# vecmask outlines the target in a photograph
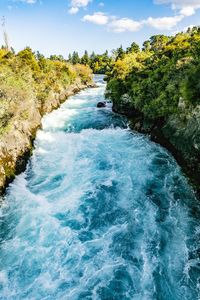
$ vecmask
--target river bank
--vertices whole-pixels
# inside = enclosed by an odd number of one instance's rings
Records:
[[[45,101],[38,105],[38,102],[34,96],[24,100],[22,105],[19,106],[8,128],[0,137],[0,194],[2,195],[10,182],[12,182],[16,175],[20,174],[21,172],[25,171],[27,163],[31,155],[33,147],[33,143],[38,129],[41,128],[41,121],[43,116],[58,108],[69,97],[88,87],[94,87],[95,85],[92,81],[82,82],[79,77],[75,82],[67,87],[63,87],[59,92],[51,91]]]
[[[200,35],[200,28],[194,27],[184,32],[180,32],[173,36],[157,35],[151,37],[143,43],[143,48],[124,52],[116,60],[111,71],[107,76],[107,84],[106,97],[112,100],[114,111],[124,114],[130,118],[134,130],[150,135],[151,139],[167,148],[174,156],[181,166],[199,195],[200,188],[200,106],[199,79],[200,61],[199,57]]]
[[[200,184],[199,180],[200,176],[200,163],[199,150],[200,145],[199,136],[199,129],[200,115],[198,106],[195,110],[188,110],[188,112],[184,111],[184,115],[179,114],[175,114],[166,120],[162,119],[158,120],[152,120],[147,118],[142,114],[138,111],[127,105],[121,105],[114,103],[113,107],[113,111],[117,113],[121,114],[125,116],[129,119],[130,123],[130,128],[136,131],[150,136],[151,140],[159,144],[167,149],[174,157],[182,168],[196,192],[198,197],[200,197]]]

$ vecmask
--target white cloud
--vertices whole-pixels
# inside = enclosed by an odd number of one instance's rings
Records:
[[[74,7],[86,7],[89,3],[90,2],[92,1],[90,0],[72,0],[71,2],[71,6]]]
[[[200,0],[155,0],[154,2],[158,4],[170,4],[176,6],[178,8],[182,8],[187,6],[191,6],[195,8],[196,8],[200,7]]]
[[[190,16],[194,14],[195,14],[195,10],[200,9],[200,0],[155,0],[154,2],[157,4],[171,4],[172,9],[175,10],[179,10],[179,13],[185,16]]]
[[[139,31],[142,27],[147,26],[153,27],[158,30],[171,30],[181,22],[185,17],[192,16],[195,12],[196,9],[200,8],[200,0],[154,0],[154,3],[159,4],[171,4],[172,9],[177,11],[176,12],[175,16],[169,16],[157,18],[150,17],[144,20],[139,20],[139,21],[128,18],[118,18],[114,16],[110,16],[102,12],[98,12],[91,15],[85,15],[82,20],[85,21],[100,25],[105,25],[111,30],[118,33],[129,32],[134,32]],[[87,5],[91,0],[72,0],[72,3],[86,3],[83,5]],[[99,5],[104,5],[104,4],[100,2]]]
[[[101,12],[97,12],[92,15],[85,15],[82,20],[85,21],[86,21],[99,25],[106,25],[109,21],[109,17],[103,13]]]
[[[154,28],[162,30],[170,30],[178,24],[184,17],[183,15],[177,15],[179,16],[169,17],[155,18],[149,17],[148,19],[144,21],[144,23],[153,27]]]
[[[125,31],[133,32],[138,31],[142,26],[143,25],[142,22],[135,21],[131,19],[127,18],[123,18],[121,19],[115,19],[109,23],[109,27],[115,32],[127,32]]]
[[[78,13],[79,9],[78,7],[72,7],[68,10],[69,14],[70,14],[74,15]]]
[[[34,4],[38,1],[36,0],[19,0],[20,2],[24,2],[28,4]]]
[[[180,11],[180,14],[186,16],[191,16],[195,14],[195,8],[190,6],[185,6],[187,7],[183,7]]]
[[[146,26],[150,26],[156,29],[161,30],[170,30],[174,28],[178,23],[182,21],[184,17],[183,15],[179,15],[172,17],[167,17],[155,18],[149,17],[148,19],[144,20],[138,21],[128,18],[119,18],[111,16],[109,16],[101,12],[97,12],[92,15],[85,15],[82,20],[85,21],[100,25],[105,25],[112,31],[117,33],[130,32],[134,32],[139,31],[142,27]]]
[[[90,2],[92,2],[92,0],[71,0],[70,10],[69,8],[68,12],[71,14],[77,14],[80,8],[82,8],[87,7]],[[35,0],[31,0],[33,1]]]

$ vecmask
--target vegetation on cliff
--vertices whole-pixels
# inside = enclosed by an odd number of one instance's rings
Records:
[[[182,32],[172,36],[157,35],[144,42],[142,51],[135,47],[127,53],[122,51],[120,56],[114,64],[112,70],[107,77],[108,82],[106,96],[113,101],[114,110],[135,117],[135,129],[150,133],[154,130],[155,136],[155,129],[165,137],[189,165],[190,168],[197,178],[200,174],[200,161],[199,159],[200,151],[200,79],[199,75],[200,69],[200,28],[194,27],[186,32]]]
[[[27,48],[17,54],[4,48],[0,49],[0,192],[4,190],[5,185],[18,173],[24,170],[28,158],[32,148],[32,142],[36,132],[41,123],[41,119],[44,114],[49,112],[53,109],[58,107],[68,96],[79,90],[92,84],[92,70],[87,66],[79,64],[74,65],[58,59],[54,57],[54,59],[47,59],[39,53],[35,54],[30,48]]]
[[[167,117],[173,113],[178,112],[181,105],[190,106],[197,106],[200,102],[200,80],[198,75],[200,68],[200,28],[193,28],[184,33],[180,33],[173,37],[170,37],[162,35],[152,36],[149,40],[145,42],[142,51],[133,51],[124,55],[116,61],[112,70],[109,75],[108,79],[107,96],[111,98],[114,102],[123,102],[127,101],[130,106],[138,110],[150,118],[154,118]]]
[[[83,83],[92,82],[92,70],[87,66],[77,64],[73,66],[70,64],[63,61],[47,59],[42,55],[38,53],[34,54],[30,48],[25,49],[16,54],[3,48],[0,51],[0,134],[7,129],[12,118],[16,113],[16,111],[20,110],[21,118],[28,118],[29,111],[24,111],[23,107],[26,100],[34,97],[36,102],[36,106],[39,107],[40,112],[42,113],[45,102],[51,92],[59,93],[64,89],[66,89],[77,80],[79,80]]]

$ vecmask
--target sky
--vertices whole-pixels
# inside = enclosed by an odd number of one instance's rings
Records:
[[[118,47],[122,44],[124,48],[128,47],[133,41],[140,45],[151,36],[157,34],[162,34],[171,35],[184,30],[189,26],[200,25],[200,0],[0,0],[0,16],[5,16],[6,22],[6,29],[9,39],[10,45],[17,51],[29,46],[35,51],[39,51],[47,56],[54,54],[61,54],[66,58],[70,52],[77,51],[82,54],[86,48],[90,54],[93,50],[97,53],[103,53],[106,49],[109,51]],[[1,25],[0,38],[0,44],[3,44],[3,29]]]

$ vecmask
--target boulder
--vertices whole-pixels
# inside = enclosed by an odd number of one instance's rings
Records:
[[[102,108],[106,107],[106,102],[98,102],[97,107],[98,108]]]

